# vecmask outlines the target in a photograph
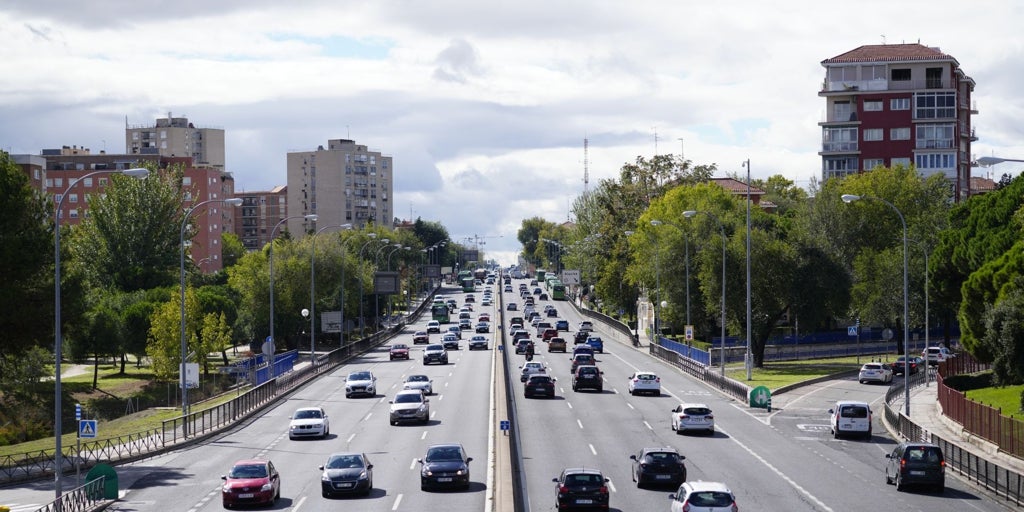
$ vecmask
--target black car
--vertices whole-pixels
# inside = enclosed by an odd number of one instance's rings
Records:
[[[561,475],[553,480],[556,484],[556,502],[558,510],[577,509],[592,509],[609,510],[609,490],[607,485],[608,481],[598,469],[569,468],[562,471]]]
[[[686,479],[686,467],[683,461],[685,457],[672,447],[660,447],[658,448],[644,448],[638,453],[630,456],[633,468],[632,472],[633,480],[637,483],[637,487],[641,488],[646,485],[670,485],[674,487],[681,485]]]
[[[325,464],[318,467],[322,472],[321,484],[323,497],[329,497],[340,494],[356,494],[369,495],[373,487],[373,466],[364,453],[337,453],[329,455]]]
[[[590,336],[590,333],[587,331],[579,331],[574,334],[574,344],[586,344],[587,340]]]
[[[546,316],[549,317],[557,317],[558,313],[556,309],[549,309],[547,310],[546,311]]]
[[[548,294],[545,293],[541,293],[538,298],[540,299],[538,300],[549,300]]]
[[[910,372],[911,375],[917,374],[922,367],[924,366],[923,359],[917,356],[910,356],[909,360]],[[897,360],[890,365],[894,375],[903,374],[905,370],[906,360],[907,356],[900,356]]]
[[[897,491],[903,491],[907,485],[927,485],[932,487],[940,493],[944,491],[945,463],[941,448],[931,443],[907,442],[900,442],[891,453],[886,454],[887,462],[885,468],[886,483],[895,483]]]
[[[573,374],[572,383],[572,387],[573,391],[578,391],[581,389],[593,389],[599,392],[603,392],[603,384],[602,373],[597,366],[591,365],[579,365]]]
[[[524,385],[524,397],[547,396],[555,398],[555,384],[556,379],[544,374],[533,374],[528,377]]]
[[[466,490],[470,487],[470,474],[468,465],[473,459],[467,456],[461,444],[441,444],[428,447],[424,458],[418,460],[421,464],[421,489],[426,490],[431,488],[448,487],[454,487]]]

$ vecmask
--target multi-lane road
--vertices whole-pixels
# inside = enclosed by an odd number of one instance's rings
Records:
[[[631,479],[631,454],[646,446],[673,446],[686,456],[689,480],[725,481],[737,495],[740,510],[839,511],[878,509],[937,511],[1004,510],[1002,504],[949,475],[945,493],[899,492],[883,482],[884,455],[894,443],[880,426],[883,386],[860,385],[855,380],[836,380],[804,388],[779,411],[752,410],[628,345],[614,340],[599,324],[596,331],[606,339],[606,353],[596,356],[605,380],[604,392],[571,391],[568,354],[549,353],[537,337],[537,360],[545,363],[557,379],[555,399],[524,399],[517,377],[509,391],[515,397],[529,511],[555,511],[554,479],[564,467],[600,468],[609,479],[612,511],[668,510],[670,489],[638,489]],[[500,358],[492,328],[490,350],[469,352],[467,332],[458,351],[450,351],[450,364],[422,366],[422,345],[414,347],[410,360],[389,361],[385,345],[298,390],[254,418],[202,444],[117,468],[124,497],[108,509],[114,511],[191,511],[220,509],[221,477],[235,460],[258,457],[271,459],[282,473],[282,495],[273,510],[327,511],[341,508],[364,511],[485,511],[490,501],[491,439],[501,418],[493,417],[492,388]],[[427,492],[420,490],[418,459],[431,443],[461,442],[472,459],[469,491]],[[321,497],[319,466],[332,451],[364,451],[374,465],[374,488],[369,497],[332,499]],[[433,379],[435,395],[430,396],[431,419],[428,425],[389,425],[387,404],[408,374],[425,373]],[[829,433],[827,409],[838,399],[858,399],[875,404],[875,436],[869,440],[834,440]],[[714,412],[717,429],[714,435],[678,435],[669,428],[669,411],[680,402],[705,402]],[[295,408],[322,405],[330,417],[331,435],[325,440],[288,440],[288,420]],[[33,509],[52,499],[52,481],[3,490],[3,501],[16,511]],[[354,370],[371,370],[378,379],[378,394],[372,398],[344,398],[345,375]],[[655,371],[661,378],[662,396],[632,396],[626,392],[628,376],[637,369]],[[481,312],[491,312],[492,325],[508,325],[503,304],[521,301],[518,294],[505,294],[496,306],[475,306],[474,317]],[[538,311],[551,302],[574,329],[583,318],[566,302],[538,301]],[[423,318],[394,341],[410,344],[412,332],[423,329],[429,318]],[[513,373],[525,358],[509,353]],[[443,290],[461,303],[464,295],[454,289]],[[497,296],[503,286],[493,285]]]

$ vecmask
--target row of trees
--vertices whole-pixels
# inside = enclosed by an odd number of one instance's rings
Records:
[[[105,194],[88,197],[89,214],[76,227],[62,226],[62,326],[65,355],[70,359],[119,357],[123,373],[129,354],[150,362],[157,379],[177,380],[180,357],[180,240],[183,221],[189,241],[196,228],[182,207],[186,194],[182,167],[151,168],[149,178],[138,180],[111,173]],[[6,153],[0,152],[0,274],[0,366],[0,413],[9,421],[28,415],[13,413],[28,407],[40,410],[33,421],[46,421],[53,402],[37,384],[52,371],[54,287],[52,202],[31,188],[28,178]],[[318,237],[284,234],[274,243],[275,331],[279,348],[296,347],[310,323],[300,313],[310,306],[311,265],[316,265],[316,312],[338,310],[344,301],[346,319],[355,319],[360,311],[375,315],[372,275],[375,270],[399,270],[404,285],[419,288],[419,265],[428,258],[427,247],[436,247],[429,254],[436,263],[451,265],[460,249],[440,223],[417,220],[410,231],[372,225],[360,230],[324,230]],[[204,276],[187,256],[185,302],[187,343],[200,364],[209,372],[208,355],[220,352],[225,361],[228,346],[264,339],[269,333],[269,246],[249,253],[232,233],[222,236],[223,272]]]
[[[994,361],[1000,382],[1024,382],[1024,332],[1018,318],[1024,302],[1024,244],[1021,239],[1024,180],[1004,178],[996,191],[954,204],[949,183],[942,175],[921,176],[915,169],[897,166],[811,184],[810,194],[779,174],[751,184],[764,192],[760,206],[751,208],[748,243],[746,197],[735,195],[709,179],[717,169],[715,164],[698,166],[666,154],[648,160],[642,157],[622,167],[618,179],[609,179],[573,202],[574,224],[558,225],[539,218],[525,219],[519,233],[525,259],[550,267],[560,257],[563,268],[577,268],[607,311],[633,311],[642,290],[653,300],[668,304],[660,313],[665,324],[684,325],[689,317],[700,338],[711,339],[720,330],[722,271],[722,230],[725,234],[726,335],[747,338],[747,244],[750,248],[750,337],[755,366],[762,366],[765,343],[773,335],[793,332],[798,321],[800,332],[830,330],[854,323],[891,328],[900,338],[903,331],[904,225],[894,206],[906,221],[909,328],[921,335],[926,327],[942,327],[946,343],[959,325],[963,347],[982,361]],[[863,200],[844,204],[843,194],[862,196]]]

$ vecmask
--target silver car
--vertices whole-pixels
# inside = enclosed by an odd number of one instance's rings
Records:
[[[345,389],[346,398],[350,398],[359,395],[372,397],[376,395],[376,379],[370,371],[357,371],[349,374],[346,380]]]
[[[433,394],[432,387],[432,380],[427,375],[418,374],[414,375],[409,375],[403,384],[403,390],[418,390],[422,392],[426,395],[430,395]]]
[[[424,393],[418,390],[404,390],[397,393],[394,399],[389,401],[390,407],[390,424],[395,425],[404,421],[413,421],[425,424],[429,421],[429,400],[425,397]]]

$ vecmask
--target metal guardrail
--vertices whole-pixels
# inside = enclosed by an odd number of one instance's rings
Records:
[[[96,509],[107,501],[104,497],[105,483],[105,476],[100,476],[87,482],[83,485],[62,493],[60,498],[51,502],[36,511],[38,512],[84,512],[91,511]]]
[[[746,401],[750,390],[749,386],[722,375],[715,368],[704,365],[677,352],[662,346],[651,344],[648,352],[653,356],[663,360],[679,368],[686,373],[712,385],[741,401]]]

